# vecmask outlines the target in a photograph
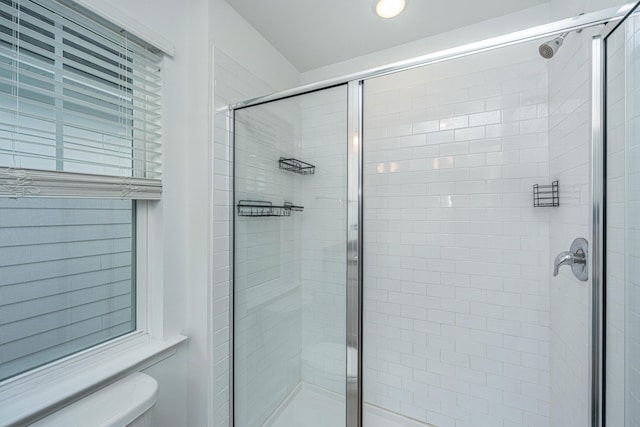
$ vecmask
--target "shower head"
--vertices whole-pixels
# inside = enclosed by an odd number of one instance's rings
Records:
[[[555,38],[544,43],[539,46],[539,52],[542,57],[546,59],[552,58],[562,45],[566,35],[562,34],[561,36]]]
[[[539,46],[539,53],[543,58],[547,59],[551,59],[561,47],[563,43],[565,38],[569,35],[571,31],[568,31],[561,34],[560,36],[548,41],[544,43]],[[582,28],[579,28],[574,31],[578,34],[582,33]],[[584,15],[584,13],[580,13],[578,16]]]

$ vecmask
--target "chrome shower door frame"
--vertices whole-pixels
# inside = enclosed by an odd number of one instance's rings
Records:
[[[605,226],[604,220],[605,196],[604,190],[606,153],[604,144],[605,132],[605,59],[604,38],[600,35],[595,35],[592,40],[592,139],[591,168],[592,190],[591,224],[592,228],[591,257],[592,262],[591,285],[591,369],[590,373],[591,395],[590,409],[591,427],[604,427],[604,372],[604,268],[605,262],[604,258]]]
[[[362,131],[363,113],[363,86],[364,82],[361,80],[348,82],[348,132],[347,181],[348,201],[347,215],[348,221],[347,236],[347,292],[346,305],[347,309],[346,318],[347,357],[346,376],[346,427],[357,427],[362,426],[362,332],[363,270],[362,266],[363,254],[363,171]]]
[[[607,169],[607,38],[631,15],[640,7],[640,1],[630,1],[621,8],[622,16],[607,23],[601,33],[593,37],[592,46],[592,211],[592,301],[591,396],[591,427],[606,427],[606,292],[607,288],[606,277],[606,257],[607,197],[606,191]]]

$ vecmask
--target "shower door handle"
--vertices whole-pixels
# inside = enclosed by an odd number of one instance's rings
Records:
[[[570,265],[575,276],[578,280],[583,281],[588,280],[587,258],[588,254],[588,243],[586,239],[582,238],[577,238],[573,242],[569,251],[562,252],[555,257],[553,276],[557,276],[559,272],[559,268],[564,265]]]

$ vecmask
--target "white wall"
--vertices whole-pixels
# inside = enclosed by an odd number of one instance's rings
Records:
[[[272,91],[278,91],[297,86],[299,82],[299,73],[295,67],[286,60],[284,56],[271,45],[232,8],[223,0],[212,0],[210,20],[212,40],[215,47],[229,56],[242,67],[272,87]],[[263,94],[251,93],[250,97],[258,96]],[[239,98],[233,102],[244,100]]]
[[[544,426],[549,424],[548,237],[549,208],[533,208],[532,184],[548,184],[547,93],[547,63],[537,55],[536,45],[529,43],[376,79],[365,83],[364,155],[365,159],[365,210],[364,395],[367,402],[437,426]]]
[[[154,417],[154,426],[206,425],[211,397],[211,385],[210,338],[208,292],[208,231],[210,222],[209,197],[211,186],[210,181],[202,178],[209,176],[209,98],[210,93],[208,3],[203,0],[185,2],[141,0],[133,2],[125,0],[85,0],[96,8],[119,11],[114,16],[125,16],[131,21],[160,34],[175,47],[175,56],[166,58],[163,64],[164,82],[163,102],[164,186],[162,201],[151,205],[155,220],[150,231],[152,255],[163,268],[151,270],[149,279],[153,288],[163,290],[152,295],[153,322],[162,322],[160,329],[167,337],[180,333],[190,337],[186,348],[148,370],[160,383],[160,395]]]
[[[346,148],[347,134],[347,90],[346,85],[305,95],[299,98],[302,110],[301,159],[316,166],[314,175],[300,177],[302,200],[305,210],[301,223],[302,271],[302,370],[301,377],[304,382],[344,395],[345,391],[346,359],[346,309],[347,245],[345,241],[347,217],[347,152]]]
[[[571,17],[579,15],[581,13],[586,13],[623,5],[629,1],[627,0],[549,0],[552,21]]]

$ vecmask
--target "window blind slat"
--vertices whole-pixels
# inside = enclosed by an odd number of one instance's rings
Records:
[[[135,328],[133,313],[134,290],[132,261],[134,257],[134,218],[133,201],[113,200],[24,198],[15,200],[0,198],[0,379],[7,377],[130,331]]]
[[[111,161],[104,160],[98,164],[106,164],[112,167],[127,167],[125,162],[124,166],[115,162],[120,159],[129,161],[131,148],[120,146],[113,144],[103,144],[107,147],[112,146],[116,148],[120,148],[120,151],[100,147],[101,143],[97,142],[98,146],[92,146],[72,143],[68,140],[64,140],[62,148],[71,152],[94,154],[111,159]],[[3,131],[0,131],[0,141],[12,143],[18,143],[22,145],[27,145],[38,146],[46,148],[52,148],[51,144],[46,142],[42,143],[26,139],[9,139],[1,137]],[[0,152],[3,152],[9,155],[20,154],[18,155],[31,156],[31,151],[22,149],[0,148]],[[145,163],[160,166],[159,162],[146,161]],[[143,153],[153,151],[142,149],[136,149],[134,150]],[[67,153],[67,160],[73,160],[73,157]],[[30,135],[20,134],[25,137]]]
[[[0,248],[8,248],[16,246],[29,245],[43,245],[55,243],[62,243],[79,242],[97,240],[104,240],[110,238],[118,239],[131,237],[131,224],[127,223],[115,224],[108,226],[102,224],[96,225],[87,225],[67,224],[55,226],[21,227],[17,226],[0,228]],[[4,303],[1,297],[0,299],[0,304]]]
[[[37,271],[33,272],[34,268],[31,264],[24,265],[2,266],[3,276],[0,280],[0,286],[7,284],[12,284],[20,282],[24,282],[24,278],[31,274],[34,280],[41,280],[50,277],[64,277],[65,274],[77,274],[88,269],[98,270],[102,268],[110,268],[119,267],[130,264],[131,260],[131,253],[115,253],[111,254],[68,259],[64,264],[56,261],[39,263]]]
[[[161,97],[160,91],[135,81],[125,83],[108,75],[95,72],[95,77],[99,77],[99,79],[88,78],[82,74],[78,73],[69,73],[64,77],[70,80],[78,81],[103,90],[114,93],[114,86],[127,90],[131,93],[144,95],[145,98],[140,97],[137,99],[147,99],[150,108],[155,107],[160,107],[159,101]],[[50,64],[37,57],[30,57],[18,54],[14,51],[0,45],[0,59],[3,59],[5,63],[19,63],[22,65],[28,65],[35,69],[42,71],[48,71],[51,75],[50,68]],[[91,68],[79,65],[78,69],[87,73],[94,71]],[[11,71],[17,74],[17,65],[12,65]],[[52,59],[62,60],[63,58],[52,54]]]
[[[39,73],[26,69],[21,69],[20,73],[22,77],[27,77],[33,81],[33,84],[47,85],[51,88],[65,89],[74,91],[86,96],[91,97],[100,96],[102,92],[106,92],[106,87],[101,87],[99,83],[93,82],[81,76],[74,76],[73,80],[67,79],[61,82],[57,80],[52,75]],[[130,102],[128,107],[135,111],[138,110],[155,119],[160,119],[161,115],[159,112],[153,111],[153,108],[160,108],[156,101],[160,98],[156,93],[155,100],[148,97],[139,97],[129,92],[126,97]],[[5,62],[0,61],[0,73],[6,74],[15,72],[15,68]],[[73,83],[67,83],[68,80]]]
[[[0,198],[43,197],[90,198],[153,200],[159,199],[162,189],[161,181],[156,179],[154,173],[147,172],[151,177],[146,179],[123,177],[115,180],[108,176],[24,169],[0,169]]]
[[[43,325],[41,321],[42,316],[62,312],[68,312],[69,307],[77,307],[98,302],[107,304],[115,298],[126,294],[130,300],[126,302],[130,305],[131,281],[124,282],[111,282],[105,285],[48,296],[37,299],[33,299],[3,307],[0,316],[0,324],[3,324],[3,334],[12,331],[15,335],[15,339],[26,336],[24,331],[29,329],[29,333],[35,334],[45,330],[54,329],[64,325],[64,320],[57,325],[47,321],[47,325]],[[21,332],[16,323],[32,320],[33,324],[31,329],[24,328]],[[6,339],[5,343],[9,341],[8,335],[3,335]]]
[[[53,39],[55,34],[63,34],[75,37],[75,40],[83,40],[68,32],[60,32],[61,28],[65,27],[76,33],[84,35],[89,34],[91,39],[98,41],[95,47],[115,55],[125,48],[131,56],[136,56],[151,66],[161,61],[161,56],[133,41],[129,40],[127,36],[103,27],[100,35],[101,24],[76,13],[74,19],[72,15],[65,14],[72,9],[56,5],[57,2],[50,2],[44,7],[34,1],[27,1],[23,0],[21,13],[14,7],[10,7],[4,2],[0,2],[0,25],[4,25],[15,31],[16,27],[8,27],[12,24],[17,24],[17,15],[21,21],[27,23],[36,28],[40,28],[49,34],[49,39]]]
[[[47,303],[49,307],[47,311],[31,318],[23,319],[7,325],[3,326],[4,339],[3,344],[8,344],[22,339],[44,334],[44,333],[64,327],[68,324],[69,311],[64,307],[68,307],[67,302],[72,300],[76,306],[86,304],[84,301],[91,303],[97,302],[92,299],[96,296],[103,296],[102,301],[108,300],[115,296],[127,296],[130,300],[130,281],[125,281],[85,290],[84,295],[79,292],[72,295],[59,295],[47,299],[45,298],[34,303],[36,309],[41,308]],[[93,313],[97,315],[111,314],[116,310],[112,310],[105,313]],[[26,336],[23,334],[26,329],[30,335]],[[124,310],[130,311],[130,307],[126,306]],[[24,307],[28,309],[32,307]]]
[[[36,349],[33,353],[0,365],[0,372],[5,372],[10,376],[18,374],[32,368],[37,367],[70,354],[101,343],[130,332],[130,322],[118,322],[121,319],[114,317],[120,313],[116,313],[92,319],[93,324],[99,325],[96,332],[90,332],[80,337],[70,341],[58,342],[51,340],[41,343],[40,348]],[[60,331],[60,336],[69,336],[72,329],[70,325]],[[130,317],[130,312],[121,315],[123,318]],[[104,325],[112,325],[107,327]]]
[[[8,285],[0,286],[0,289],[10,289],[14,287],[21,286],[26,286],[37,283],[43,283],[49,281],[49,280],[58,281],[64,280],[65,284],[69,280],[76,277],[81,276],[85,274],[89,274],[93,275],[104,272],[108,272],[115,271],[121,268],[129,268],[129,265],[123,265],[121,266],[111,266],[106,270],[98,268],[99,269],[88,271],[72,271],[68,273],[66,272],[57,276],[52,276],[48,278],[44,279],[38,279],[34,281],[20,282],[12,283]]]
[[[6,88],[13,87],[17,89],[22,85],[24,90],[36,88],[41,90],[48,89],[42,93],[51,98],[63,95],[59,89],[63,88],[68,92],[77,92],[91,99],[107,103],[115,103],[132,111],[145,112],[149,109],[150,115],[159,116],[155,110],[160,108],[158,101],[158,93],[136,86],[124,86],[120,89],[111,88],[110,93],[102,81],[103,88],[94,92],[87,90],[91,88],[99,88],[100,82],[95,82],[80,75],[67,75],[62,82],[56,80],[51,73],[45,74],[43,70],[39,70],[26,62],[20,60],[20,64],[39,71],[40,73],[23,68],[18,69],[12,66],[6,65],[2,68],[6,69],[3,78],[3,84]],[[146,98],[130,97],[130,92],[146,96]],[[16,82],[16,75],[20,75],[22,81]],[[76,101],[79,97],[70,97],[72,101]],[[31,84],[23,77],[29,77]],[[5,90],[6,95],[13,93]],[[7,65],[8,58],[3,62]],[[133,116],[129,116],[130,121]],[[157,123],[152,123],[157,127]]]
[[[122,78],[137,73],[144,78],[147,85],[152,88],[157,89],[161,87],[159,83],[160,78],[156,71],[160,65],[146,60],[142,57],[136,56],[134,63],[130,57],[105,50],[89,53],[74,47],[72,43],[80,44],[86,41],[52,26],[53,36],[58,36],[60,41],[55,38],[46,38],[46,43],[42,43],[42,34],[20,25],[30,20],[21,18],[21,24],[12,21],[3,21],[0,17],[0,28],[11,31],[12,35],[0,30],[0,40],[9,45],[14,45],[25,51],[24,56],[29,58],[34,53],[41,57],[50,61],[57,60],[68,66],[75,68],[81,63],[79,59],[91,63],[91,69],[102,68],[118,74],[121,78],[120,83],[126,86],[127,80]],[[55,52],[64,52],[63,56]],[[120,49],[127,49],[123,45]]]
[[[118,100],[118,99],[95,96],[97,94],[84,91],[80,87],[69,85],[59,84],[52,79],[44,79],[34,78],[31,83],[23,82],[16,86],[18,91],[23,90],[27,90],[32,93],[38,93],[46,97],[53,97],[56,90],[61,91],[55,95],[56,99],[68,102],[72,104],[89,108],[97,112],[101,112],[116,119],[118,123],[123,123],[118,120],[133,122],[132,114],[136,112],[146,113],[147,117],[151,119],[160,117],[159,114],[152,112],[147,113],[144,108],[131,103],[127,100]],[[160,124],[153,120],[146,120],[142,118],[136,118],[135,123],[147,125],[145,126],[156,130],[160,130]],[[12,84],[12,79],[0,75],[0,84]],[[39,85],[43,83],[52,85],[53,90],[47,90]],[[9,96],[8,99],[15,99],[15,96]],[[73,96],[74,93],[84,97]],[[145,127],[140,128],[144,131]]]
[[[60,321],[61,326],[44,332],[44,333],[31,335],[4,345],[0,345],[0,364],[8,362],[15,359],[24,357],[35,352],[41,352],[51,345],[47,343],[58,343],[68,341],[70,336],[83,336],[87,334],[97,332],[105,328],[103,320],[114,317],[112,313],[130,307],[131,300],[129,295],[120,295],[109,300],[98,301],[43,316],[45,321],[50,322],[56,318],[67,318],[66,322]],[[121,323],[122,319],[117,319],[117,323]]]
[[[79,71],[91,76],[90,81],[108,83],[112,91],[117,90],[124,91],[129,90],[144,93],[157,98],[161,85],[156,81],[160,81],[158,72],[153,73],[146,69],[143,73],[141,68],[131,66],[131,71],[123,70],[115,66],[111,69],[104,67],[102,72],[96,65],[89,66],[77,61],[72,60],[65,56],[52,52],[37,45],[26,43],[14,37],[8,37],[0,31],[0,41],[11,46],[15,44],[19,47],[19,51],[14,48],[9,49],[3,46],[1,52],[8,59],[23,63],[28,63],[46,70],[52,70],[52,61],[58,64],[58,68],[65,71],[67,77],[83,76]],[[156,74],[155,78],[147,78],[139,74]],[[70,48],[63,52],[67,54],[74,49]],[[84,58],[88,63],[92,58],[88,56]]]
[[[0,167],[24,170],[49,170],[56,173],[74,173],[76,179],[89,178],[86,182],[72,182],[68,180],[39,182],[38,190],[14,183],[0,173],[0,196],[19,197],[25,196],[36,197],[60,195],[71,197],[115,197],[118,192],[126,198],[159,198],[162,174],[161,115],[160,91],[162,87],[160,69],[161,57],[112,28],[90,19],[78,12],[54,1],[48,2],[29,0],[0,0]],[[122,186],[122,177],[150,181],[146,184],[117,189]],[[92,194],[93,174],[112,178],[110,182],[101,181]],[[65,191],[57,187],[67,185]],[[140,187],[151,191],[139,191]]]
[[[48,262],[99,255],[104,255],[105,246],[109,251],[109,253],[120,253],[130,251],[131,247],[131,238],[119,239],[100,240],[77,242],[68,242],[62,243],[34,245],[6,248],[0,249],[0,256],[3,260],[2,262],[4,266],[10,266],[25,265],[42,262]]]
[[[99,140],[74,136],[65,136],[64,142],[64,148],[82,150],[86,150],[90,152],[100,153],[100,148],[107,152],[115,154],[120,153],[125,149],[138,152],[141,157],[146,153],[153,154],[156,152],[152,149],[140,148],[136,147],[130,148],[115,143],[111,143]],[[38,130],[29,128],[22,128],[23,131],[32,131],[35,133],[22,132],[18,138],[14,137],[4,137],[8,132],[0,128],[0,141],[5,141],[0,146],[6,145],[7,148],[1,148],[8,154],[12,153],[15,149],[11,148],[13,143],[30,144],[38,145],[44,147],[50,147],[52,146],[49,132],[41,132],[37,135]],[[150,162],[160,167],[161,162]],[[150,142],[146,145],[154,144]]]
[[[123,46],[123,41],[126,42],[129,50],[138,55],[151,58],[153,63],[161,60],[161,56],[155,53],[147,47],[139,43],[129,41],[120,29],[116,28],[109,28],[102,23],[94,20],[71,8],[57,1],[30,1],[29,6],[32,10],[39,13],[50,17],[54,20],[64,20],[65,24],[69,26],[76,31],[93,35],[94,38],[100,40],[102,44],[113,49],[117,49]],[[52,17],[51,12],[55,13]]]
[[[86,119],[81,122],[72,122],[68,119],[60,124],[89,132],[93,132],[107,136],[117,138],[121,138],[125,136],[121,133],[115,133],[107,131],[97,132],[96,129],[88,126],[87,121],[93,119],[97,124],[101,121],[90,116],[84,116],[73,112],[77,117]],[[56,125],[55,117],[48,117],[43,114],[37,114],[20,112],[19,117],[41,121],[50,125]],[[150,137],[150,142],[157,143],[161,136],[160,133],[152,129],[146,129],[138,128],[134,126],[126,130],[141,133]],[[55,113],[56,109],[44,104],[22,98],[21,104],[28,104],[33,107],[34,112],[36,108],[47,108],[49,113]],[[0,126],[6,129],[17,128],[20,126],[14,124],[0,121]],[[10,108],[4,107],[0,107],[0,111],[10,115],[16,112]],[[31,127],[27,127],[28,130],[37,130],[37,128]],[[45,132],[51,133],[49,128],[45,128]],[[109,121],[104,124],[111,124]],[[16,98],[12,97],[5,97],[8,98]],[[2,102],[0,99],[0,106]],[[147,143],[147,141],[142,142]]]
[[[68,152],[64,161],[65,169],[70,170],[74,173],[82,173],[85,169],[94,170],[94,167],[100,167],[100,171],[113,171],[114,174],[120,171],[138,174],[146,173],[149,178],[154,178],[153,172],[143,168],[131,168],[113,161],[108,163],[104,159],[105,153],[100,154],[102,157],[100,161],[95,161],[84,159],[79,156],[74,158],[74,153],[77,155],[81,151],[68,149]],[[22,167],[26,160],[31,159],[38,162],[38,168],[47,164],[47,161],[52,161],[51,156],[46,153],[40,154],[32,154],[25,150],[16,148],[12,149],[0,149],[0,160],[3,155],[6,159],[16,155],[21,159],[17,164]],[[11,196],[11,193],[4,193],[8,186],[0,187],[0,197],[5,196]],[[120,174],[120,179],[125,179],[124,175]],[[52,151],[57,147],[49,146]],[[65,182],[56,181],[61,184],[66,184]],[[146,162],[147,165],[153,162]],[[88,184],[84,182],[84,187]],[[30,164],[25,166],[32,166]],[[0,175],[0,182],[2,177]],[[96,194],[96,197],[100,195]]]
[[[105,181],[98,182],[98,186],[94,188],[95,192],[91,194],[91,181],[72,183],[59,180],[48,180],[37,184],[39,189],[49,188],[53,190],[61,186],[67,186],[66,190],[60,187],[57,194],[64,195],[68,197],[115,197],[115,194],[109,195],[103,193],[110,188],[115,189],[123,184],[123,180],[130,179],[122,175],[117,179],[109,179]],[[139,184],[137,188],[154,188],[161,185],[157,174],[148,170],[123,167],[116,164],[109,164],[67,157],[64,162],[65,168],[72,171],[75,175],[89,176],[81,172],[87,169],[94,170],[94,166],[99,166],[103,170],[116,172],[122,170],[137,174],[145,173],[149,182]],[[0,185],[0,197],[41,197],[44,193],[40,191],[23,193],[15,190],[30,188],[24,182],[10,178],[3,179],[4,172],[0,170],[0,182],[6,182]],[[0,149],[0,160],[3,155],[9,159],[13,153],[19,154],[22,162],[30,159],[40,161],[38,165],[40,167],[52,158],[44,155],[33,155],[19,150],[4,152]],[[150,200],[157,199],[160,195],[159,190],[144,197],[143,193],[133,194],[136,198],[140,197]],[[71,192],[75,189],[84,189],[84,193],[75,195]],[[54,196],[53,192],[46,194],[50,197]],[[22,172],[28,169],[16,169]]]

